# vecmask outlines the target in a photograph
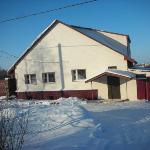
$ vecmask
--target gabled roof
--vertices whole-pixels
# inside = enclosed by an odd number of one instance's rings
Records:
[[[101,78],[103,76],[113,76],[121,78],[130,79],[135,78],[136,74],[133,73],[128,71],[113,69],[109,69],[101,73],[100,74],[90,78],[91,79],[89,79],[85,81],[86,83],[94,81]]]
[[[116,41],[112,39],[110,41],[110,38],[97,32],[98,30],[96,31],[95,29],[85,28],[82,28],[82,31],[81,28],[81,27],[74,26],[66,24],[58,20],[55,20],[38,36],[37,37],[32,43],[25,51],[16,61],[10,68],[8,71],[8,73],[11,73],[22,59],[37,45],[39,41],[41,41],[46,34],[55,27],[56,24],[60,23],[74,30],[91,39],[99,43],[104,45],[104,46],[108,47],[113,50],[127,57],[128,57],[127,54],[124,53],[121,49],[121,48],[124,49],[124,47]],[[123,36],[127,36],[129,35],[125,35]],[[84,29],[85,29],[87,30],[85,31]],[[88,33],[87,31],[88,29]],[[90,30],[92,31],[89,31]]]

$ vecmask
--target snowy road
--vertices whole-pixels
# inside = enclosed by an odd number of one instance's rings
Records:
[[[15,106],[21,106],[24,111],[29,110],[28,130],[24,138],[23,150],[31,149],[42,150],[100,150],[98,149],[105,150],[134,150],[132,149],[141,150],[148,150],[150,146],[150,104],[143,101],[130,102],[114,103],[104,104],[106,103],[90,103],[82,102],[75,98],[70,98],[68,99],[59,100],[59,104],[51,104],[51,101],[35,101],[15,102]],[[14,109],[14,103],[10,106]],[[15,107],[16,111],[19,108]]]

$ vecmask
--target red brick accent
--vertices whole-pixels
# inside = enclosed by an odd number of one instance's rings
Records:
[[[0,96],[6,96],[6,91],[5,84],[5,80],[0,80]]]
[[[87,99],[97,99],[98,97],[98,91],[96,90],[70,90],[66,91],[39,91],[35,92],[37,91],[33,92],[17,92],[17,98],[22,99],[40,99],[38,100],[43,99],[57,99],[61,97],[65,97],[66,98],[71,97],[75,97]]]
[[[67,91],[63,91],[64,93],[63,92],[63,97],[67,97],[65,98],[70,97],[75,97],[88,99],[92,100],[93,99],[97,99],[98,97],[98,91],[96,90],[71,90]]]

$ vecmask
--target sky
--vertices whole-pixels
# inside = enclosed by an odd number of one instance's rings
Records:
[[[131,53],[132,57],[138,61],[138,63],[150,63],[150,4],[150,0],[99,0],[99,1],[87,4],[65,9],[37,16],[27,18],[15,21],[0,23],[0,62],[0,66],[7,69],[15,62],[16,58],[5,54],[1,51],[4,51],[12,55],[20,56],[25,50],[32,42],[53,20],[57,19],[68,24],[94,28],[109,31],[126,34],[130,35],[131,43]],[[88,0],[0,0],[0,21],[7,19],[16,17],[47,10],[56,8],[75,3],[83,2]]]

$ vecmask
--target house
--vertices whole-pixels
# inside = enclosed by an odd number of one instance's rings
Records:
[[[146,88],[150,86],[149,80],[147,80],[150,72],[134,72],[131,68],[137,63],[131,56],[130,45],[131,41],[128,35],[87,28],[77,26],[69,25],[58,20],[55,20],[52,24],[45,29],[25,51],[22,55],[9,70],[8,72],[11,76],[15,76],[17,83],[17,94],[18,98],[27,99],[25,98],[46,99],[56,99],[60,97],[67,97],[74,96],[89,99],[126,99],[135,100],[138,98],[143,99],[147,98],[148,94],[144,95],[141,88],[141,84]],[[147,88],[144,92],[148,93]]]

